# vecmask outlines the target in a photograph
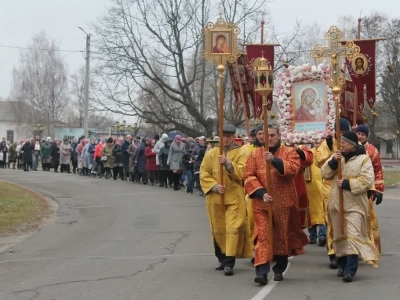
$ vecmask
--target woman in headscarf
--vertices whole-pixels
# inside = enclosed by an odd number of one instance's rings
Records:
[[[158,170],[156,162],[156,153],[154,149],[156,142],[155,140],[150,140],[150,144],[146,147],[145,151],[146,163],[146,171],[148,175],[150,180],[151,186],[154,186],[156,171]]]
[[[71,153],[72,148],[69,142],[68,138],[64,138],[63,142],[60,146],[60,166],[61,164],[60,171],[62,174],[65,170],[65,172],[70,173]]]
[[[146,161],[145,150],[146,148],[149,144],[150,139],[148,138],[143,138],[141,144],[138,148],[136,152],[135,162],[138,174],[138,181],[139,183],[141,179],[143,184],[147,184],[148,183],[146,173]]]
[[[50,171],[51,165],[51,148],[50,139],[48,138],[46,138],[44,142],[41,146],[40,155],[42,159],[42,170],[45,171]]]
[[[29,169],[32,165],[32,154],[33,150],[29,139],[28,139],[24,142],[26,143],[22,146],[20,151],[22,152],[24,165],[24,171],[29,171]]]
[[[128,148],[128,151],[127,151],[130,156],[129,159],[129,165],[130,181],[134,182],[135,180],[136,175],[135,170],[135,157],[138,146],[138,140],[135,138]]]
[[[172,171],[173,174],[174,190],[179,190],[180,186],[180,180],[182,172],[182,159],[185,152],[185,146],[181,141],[181,137],[180,135],[176,135],[176,136],[170,147],[169,152],[167,163]]]
[[[12,163],[13,167],[11,168],[15,169],[15,163],[17,159],[17,154],[16,150],[17,144],[15,141],[14,144],[13,142],[9,148],[9,154],[8,159],[9,167],[9,169]]]
[[[124,143],[124,139],[123,137],[119,137],[116,141],[116,143],[113,148],[113,156],[116,158],[114,159],[113,176],[114,180],[117,180],[118,174],[122,181],[123,179],[124,181],[123,166],[122,155],[123,153],[121,148],[123,143]]]
[[[6,162],[8,149],[5,141],[2,141],[0,144],[0,168],[5,168],[6,166]]]
[[[107,158],[107,160],[103,162],[103,164],[105,172],[105,179],[109,179],[111,176],[111,169],[113,169],[114,156],[113,155],[113,140],[110,136],[110,138],[108,138],[107,143],[102,149],[102,156],[106,156]]]
[[[77,173],[82,176],[83,174],[83,159],[82,154],[84,146],[87,144],[88,140],[86,139],[81,139],[80,143],[79,144],[76,149],[77,155],[78,156],[78,160]]]
[[[51,149],[51,155],[52,165],[54,169],[54,172],[58,173],[58,169],[60,162],[60,147],[61,141],[58,139],[56,139]]]
[[[170,146],[172,142],[172,140],[168,140],[164,142],[164,147],[161,148],[159,153],[158,155],[159,159],[160,173],[160,187],[166,187],[164,188],[172,187],[173,180],[171,174],[172,176],[172,173],[168,164],[167,163],[169,152]]]
[[[95,148],[94,154],[94,158],[97,165],[97,176],[101,179],[104,172],[103,160],[102,162],[101,160],[102,154],[102,150],[104,146],[105,142],[104,138],[100,138]]]
[[[95,176],[96,174],[96,173],[93,169],[95,161],[94,159],[94,155],[95,149],[97,142],[97,138],[93,137],[90,141],[87,151],[85,154],[85,164],[87,164],[88,174],[87,173],[88,177],[90,175]]]
[[[90,144],[90,140],[89,139],[85,139],[84,141],[84,145],[82,151],[81,158],[82,156],[82,175],[84,176],[88,176],[89,174],[90,155],[90,153],[88,152]]]

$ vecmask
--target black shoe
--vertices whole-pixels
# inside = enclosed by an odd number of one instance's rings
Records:
[[[326,247],[326,237],[321,237],[318,242],[318,246],[324,247],[325,245]]]
[[[282,281],[283,280],[283,276],[282,273],[275,273],[274,276],[274,281]]]
[[[344,270],[344,269],[340,267],[338,269],[337,276],[340,277],[344,277],[344,273],[345,275]]]
[[[254,265],[255,261],[255,257],[252,257],[251,260],[251,264]]]
[[[352,282],[353,280],[353,276],[351,274],[347,273],[345,275],[344,273],[343,280],[345,282]]]
[[[337,263],[337,259],[336,258],[332,258],[330,263],[329,266],[330,269],[337,269],[338,267]]]
[[[229,267],[225,267],[224,270],[225,277],[226,276],[232,276],[233,274],[233,269]]]
[[[224,268],[221,262],[218,262],[217,267],[216,265],[215,270],[224,270]]]
[[[317,239],[315,238],[310,238],[309,240],[309,244],[316,244],[317,243]]]
[[[259,275],[255,277],[254,282],[259,284],[262,285],[267,285],[268,283],[267,275]]]

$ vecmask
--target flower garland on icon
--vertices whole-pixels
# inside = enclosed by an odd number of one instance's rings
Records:
[[[292,99],[291,92],[293,83],[309,80],[314,81],[323,81],[328,82],[330,78],[329,66],[321,64],[317,66],[309,64],[305,64],[301,66],[290,66],[283,72],[278,73],[277,77],[278,101],[278,106],[280,110],[278,124],[280,127],[282,142],[289,145],[296,144],[312,144],[316,142],[320,142],[329,134],[334,133],[335,119],[335,103],[334,96],[330,87],[326,84],[327,90],[327,130],[321,131],[297,131],[293,130],[292,121],[294,118],[294,113],[292,112],[296,109],[291,107]]]

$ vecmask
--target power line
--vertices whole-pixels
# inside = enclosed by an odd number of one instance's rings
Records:
[[[26,47],[10,46],[4,45],[0,45],[0,48],[10,48],[14,49],[31,50],[47,51],[60,52],[69,52],[82,53],[85,51],[81,50],[73,50],[55,49],[44,49],[38,48]]]

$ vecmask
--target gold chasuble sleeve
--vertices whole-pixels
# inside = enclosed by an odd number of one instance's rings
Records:
[[[326,140],[324,140],[318,148],[315,153],[315,163],[320,169],[324,164],[332,155],[337,149],[336,144],[336,139],[333,139],[333,150],[331,151],[328,146],[326,142]]]

